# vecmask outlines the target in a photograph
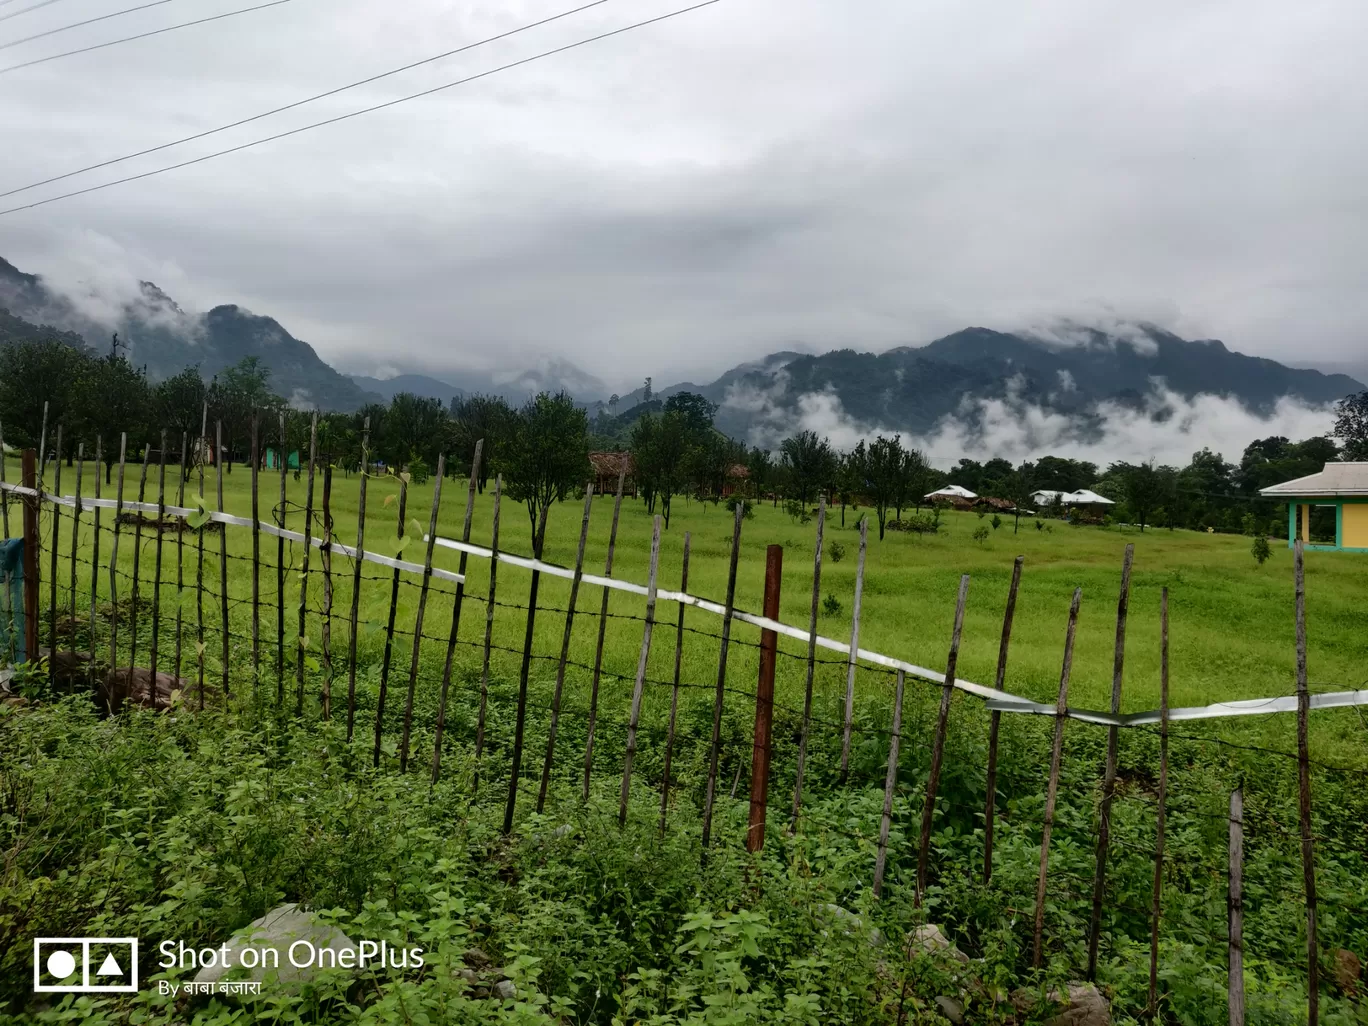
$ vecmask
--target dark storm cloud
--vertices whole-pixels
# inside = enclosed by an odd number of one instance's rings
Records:
[[[403,106],[155,178],[0,219],[0,255],[63,283],[155,280],[190,309],[232,301],[272,315],[346,369],[486,367],[565,356],[618,388],[644,375],[701,377],[774,349],[914,344],[970,323],[1013,329],[1066,317],[1091,321],[1142,317],[1249,352],[1297,361],[1353,362],[1364,348],[1366,80],[1358,51],[1368,11],[1353,0],[1158,2],[1138,7],[1108,0],[831,3],[827,0],[726,0],[697,13]],[[469,4],[296,0],[277,9],[0,77],[0,129],[8,142],[0,189],[215,125],[556,12],[569,1]],[[172,152],[181,159],[420,89],[672,9],[660,0],[619,0],[572,20]],[[1,52],[15,61],[188,17],[155,11]],[[68,0],[9,24],[10,38],[104,12],[97,0]],[[158,166],[165,153],[121,165],[127,174]]]

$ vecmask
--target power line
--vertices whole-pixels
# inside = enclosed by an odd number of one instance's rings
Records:
[[[59,0],[41,0],[41,2],[8,14],[0,15],[0,21],[4,21],[55,3],[59,2]]]
[[[490,37],[354,82],[215,128],[49,178],[21,187],[0,193],[2,198],[91,171],[202,138],[256,121],[423,65],[562,19],[608,2],[608,0],[594,0],[589,3]],[[14,68],[0,69],[1,74]]]
[[[0,74],[2,74],[59,59],[150,37],[255,11],[280,5],[291,0],[271,0],[271,2],[190,21],[121,38],[114,40],[56,54],[1,68]],[[39,38],[35,36],[28,39]]]
[[[151,2],[119,11],[52,29],[16,40],[0,44],[0,49],[4,49],[87,25],[173,2],[173,0],[153,0]]]
[[[64,199],[82,195],[201,163],[219,157],[377,111],[488,77],[497,73],[686,14],[716,4],[721,0],[704,0],[696,4],[570,43],[457,80],[355,111],[282,132],[175,164],[11,208],[0,210],[0,216],[34,208]]]

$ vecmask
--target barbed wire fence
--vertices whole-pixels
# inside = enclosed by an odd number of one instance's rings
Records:
[[[62,494],[61,429],[56,430],[51,492],[38,481],[45,450],[24,452],[20,483],[0,479],[5,537],[24,538],[24,606],[10,626],[44,662],[50,688],[91,687],[111,714],[128,701],[153,708],[227,706],[241,689],[298,717],[345,720],[347,741],[369,732],[370,765],[424,773],[435,786],[454,752],[472,794],[505,791],[504,833],[513,831],[519,807],[543,813],[551,787],[588,796],[594,775],[620,771],[619,824],[627,822],[631,796],[656,790],[662,835],[686,777],[701,802],[702,857],[709,853],[717,808],[732,810],[745,775],[746,848],[835,831],[871,853],[869,884],[875,899],[892,883],[921,907],[945,887],[942,852],[976,844],[976,886],[1035,893],[1029,908],[1031,961],[1037,967],[1084,939],[1086,975],[1133,944],[1148,944],[1147,1012],[1157,1013],[1164,930],[1228,950],[1230,1007],[1243,1011],[1245,964],[1275,965],[1306,980],[1309,1022],[1317,1022],[1325,918],[1335,939],[1368,936],[1368,905],[1338,878],[1318,891],[1318,847],[1368,870],[1364,833],[1315,823],[1312,776],[1360,778],[1364,769],[1311,758],[1306,724],[1311,711],[1368,704],[1368,691],[1310,684],[1307,673],[1303,555],[1295,546],[1297,681],[1287,695],[1186,709],[1168,707],[1168,588],[1161,592],[1161,707],[1148,713],[1120,713],[1133,547],[1126,546],[1121,575],[1110,709],[1093,712],[1068,702],[1080,589],[1073,595],[1055,704],[1036,703],[1004,691],[1023,556],[1013,566],[993,687],[962,680],[956,670],[969,576],[962,577],[945,673],[859,647],[867,526],[862,522],[849,643],[817,634],[826,505],[818,507],[808,627],[778,621],[781,547],[769,547],[762,615],[735,606],[745,509],[735,508],[724,603],[689,594],[687,533],[678,591],[660,585],[660,517],[655,517],[649,576],[644,585],[611,576],[626,468],[619,477],[604,574],[586,572],[583,555],[595,496],[587,485],[576,562],[566,567],[540,559],[546,508],[529,558],[498,547],[502,481],[495,477],[491,546],[470,543],[481,445],[474,452],[460,539],[437,535],[446,460],[438,460],[427,531],[408,535],[408,477],[399,477],[393,557],[366,545],[366,473],[360,473],[356,544],[337,537],[332,510],[333,466],[320,460],[314,418],[303,505],[287,499],[284,425],[275,467],[263,468],[260,424],[251,428],[251,517],[226,512],[220,428],[213,462],[204,461],[207,413],[190,463],[183,434],[177,463],[163,431],[160,448],[130,455],[121,436],[114,499],[101,497],[102,439],[94,443],[93,495],[86,495],[86,444],[76,448],[74,492]],[[1298,771],[1298,812],[1244,808],[1242,786],[1217,808],[1172,802],[1167,791],[1176,757],[1206,746],[1288,760]],[[1250,827],[1253,850],[1295,842],[1305,911],[1303,959],[1250,921],[1257,946],[1245,949],[1244,844]],[[998,781],[1002,713],[1049,717],[1050,747],[1031,768],[1048,765],[1043,801],[1006,801]],[[956,693],[981,699],[989,716],[982,806],[961,801],[940,787],[950,724],[965,715]],[[1285,751],[1173,727],[1173,723],[1291,711],[1298,717],[1297,751]],[[811,824],[804,805],[820,775],[830,796],[869,780],[878,761],[886,761],[881,815]],[[1039,837],[1036,878],[994,879],[995,826],[1031,818]],[[1063,759],[1072,724],[1108,731],[1101,779],[1080,770],[1090,759]],[[1228,880],[1224,932],[1207,891],[1183,891],[1172,881],[1223,872]],[[780,659],[804,682],[802,706],[776,699],[773,684]],[[569,581],[565,606],[537,596],[542,576]],[[261,510],[262,469],[279,470],[279,499]],[[362,616],[361,596],[388,587],[383,617]],[[576,625],[598,633],[591,662],[572,643]],[[214,502],[184,503],[188,478],[205,497],[205,476],[212,473]],[[1157,742],[1157,772],[1141,781],[1123,772],[1150,757]],[[460,553],[456,572],[433,565],[437,547]],[[643,602],[641,611],[609,608],[612,594]],[[1152,846],[1133,840],[1143,818],[1153,819]],[[652,650],[669,654],[667,675],[652,674]],[[402,559],[411,540],[423,544],[422,562]],[[500,565],[528,572],[527,581],[499,577]],[[833,764],[817,775],[815,741]],[[635,647],[634,667],[611,662]],[[545,645],[549,617],[561,643]],[[661,603],[674,603],[676,616],[658,616]],[[1112,831],[1115,816],[1136,829]],[[755,675],[754,691],[734,682]]]

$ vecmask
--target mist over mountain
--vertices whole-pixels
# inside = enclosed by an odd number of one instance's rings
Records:
[[[386,378],[352,374],[351,379],[359,387],[389,399],[399,392],[407,392],[428,398],[439,399],[445,404],[455,397],[465,397],[476,393],[501,396],[516,407],[542,391],[554,393],[566,390],[582,404],[593,405],[608,398],[607,386],[599,379],[564,360],[546,359],[535,368],[516,371],[493,372],[472,370],[454,370],[438,377],[422,373],[402,373]]]
[[[233,304],[219,305],[203,314],[186,312],[153,282],[138,282],[136,290],[117,296],[92,292],[87,295],[65,295],[48,286],[39,275],[25,273],[0,257],[0,327],[13,337],[52,337],[55,332],[70,344],[83,343],[99,352],[108,352],[113,334],[118,333],[122,351],[135,366],[145,366],[153,381],[170,377],[188,366],[197,366],[206,379],[250,356],[257,356],[271,372],[272,389],[298,405],[315,405],[326,409],[352,410],[375,397],[323,361],[309,344],[296,338],[270,316],[259,316]]]

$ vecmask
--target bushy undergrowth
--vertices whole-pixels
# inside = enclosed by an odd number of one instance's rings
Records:
[[[441,782],[430,787],[424,757],[399,774],[391,744],[374,770],[365,729],[349,745],[342,723],[294,722],[265,707],[99,717],[88,698],[76,697],[0,710],[0,994],[11,1022],[628,1023],[878,1023],[934,1021],[936,995],[959,996],[974,1022],[1007,1022],[1011,989],[1076,979],[1084,961],[1103,732],[1071,732],[1050,859],[1046,970],[1030,971],[1033,901],[1044,801],[1041,758],[1050,722],[1019,717],[1003,725],[1001,794],[992,885],[982,885],[983,738],[972,718],[957,719],[947,755],[925,908],[914,908],[915,852],[928,754],[920,744],[904,744],[883,900],[870,895],[883,795],[887,710],[859,705],[849,782],[838,784],[839,734],[814,734],[808,792],[797,834],[787,833],[796,720],[779,714],[766,848],[756,857],[744,852],[746,785],[731,800],[727,767],[750,765],[746,724],[724,723],[727,752],[713,849],[704,863],[698,843],[709,724],[682,724],[668,829],[659,835],[659,761],[641,757],[626,827],[617,826],[618,745],[606,738],[590,802],[579,801],[577,740],[567,736],[545,817],[532,814],[544,734],[532,734],[515,833],[502,836],[510,712],[494,704],[489,757],[476,790],[468,733],[455,716]],[[1246,774],[1246,958],[1251,1022],[1294,1022],[1304,1015],[1304,922],[1296,832],[1295,776],[1282,759],[1174,741],[1161,958],[1164,1015],[1173,1023],[1224,1023],[1226,792]],[[285,900],[323,911],[352,936],[419,944],[430,954],[423,970],[324,981],[301,995],[265,994],[249,1008],[157,997],[154,953],[161,938],[211,946]],[[1146,997],[1157,739],[1146,733],[1125,734],[1099,978],[1120,1019],[1139,1015]],[[1315,780],[1326,985],[1322,1022],[1358,1022],[1359,1008],[1334,982],[1330,959],[1336,947],[1368,953],[1363,829],[1368,809],[1352,778],[1327,773]],[[30,993],[32,937],[86,934],[143,937],[144,992],[129,999],[78,996],[47,1002]],[[515,980],[516,999],[477,998],[458,972],[468,949],[479,948]],[[970,982],[951,962],[908,952],[909,930],[934,921],[976,962]],[[930,708],[909,700],[908,736],[924,736]]]

